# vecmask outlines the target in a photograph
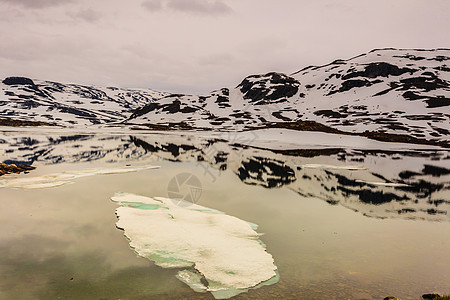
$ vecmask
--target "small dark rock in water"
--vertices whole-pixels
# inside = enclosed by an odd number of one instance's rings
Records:
[[[389,296],[387,297],[386,297],[382,300],[399,300],[399,299],[393,296]]]
[[[13,173],[17,173],[18,174],[24,172],[26,173],[31,170],[35,169],[36,168],[28,165],[24,165],[6,164],[0,163],[0,176],[7,174]]]
[[[201,277],[200,280],[202,284],[206,287],[209,287],[209,282],[205,279],[207,278]]]
[[[425,299],[438,299],[442,297],[439,294],[435,293],[429,293],[431,294],[426,294],[422,295],[422,298]]]

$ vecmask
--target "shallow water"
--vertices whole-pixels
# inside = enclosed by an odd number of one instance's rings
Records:
[[[38,168],[29,174],[3,176],[0,180],[33,177],[53,173],[92,168],[122,168],[127,165],[135,166],[154,165],[162,168],[122,174],[98,175],[73,179],[73,183],[51,188],[32,190],[0,188],[0,217],[3,226],[0,238],[0,299],[7,299],[181,299],[214,299],[209,293],[196,293],[176,278],[177,269],[164,269],[135,254],[121,230],[116,229],[116,204],[109,199],[118,191],[147,196],[168,196],[169,182],[178,174],[188,172],[199,178],[202,192],[197,204],[221,211],[227,214],[259,225],[258,232],[265,233],[260,238],[275,261],[280,277],[280,282],[238,295],[235,299],[379,299],[392,294],[402,299],[414,299],[426,292],[450,293],[450,218],[448,213],[450,197],[449,182],[449,152],[441,150],[387,151],[360,148],[313,151],[309,149],[284,154],[258,148],[237,146],[221,140],[204,139],[198,136],[139,135],[61,134],[11,133],[0,135],[0,160],[32,163]],[[365,182],[386,182],[408,184],[409,187],[381,186]],[[334,169],[328,166],[360,166],[357,170]],[[313,163],[329,167],[312,168]]]

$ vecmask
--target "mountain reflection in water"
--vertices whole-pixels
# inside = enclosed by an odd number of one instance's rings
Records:
[[[450,173],[449,152],[445,150],[424,150],[396,151],[392,150],[327,148],[316,149],[272,150],[241,145],[216,138],[203,138],[197,135],[169,134],[152,134],[131,136],[121,135],[76,134],[70,135],[46,134],[29,136],[17,133],[0,138],[0,161],[7,163],[19,163],[32,165],[37,162],[44,164],[75,163],[95,161],[111,162],[144,161],[149,159],[176,162],[193,162],[217,179],[221,171],[232,171],[244,184],[260,186],[268,189],[286,187],[305,197],[319,198],[333,205],[339,204],[370,217],[387,218],[421,219],[433,221],[449,221],[450,193]],[[306,168],[301,166],[310,163],[342,166],[351,165],[358,165],[366,167],[360,170],[332,169],[324,167]]]

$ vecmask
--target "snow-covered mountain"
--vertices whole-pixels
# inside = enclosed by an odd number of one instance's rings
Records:
[[[187,129],[207,129],[225,131],[239,131],[249,129],[270,127],[320,131],[352,135],[361,135],[375,139],[419,143],[450,144],[450,49],[418,50],[380,49],[346,60],[338,60],[323,66],[307,67],[290,75],[273,72],[261,75],[250,75],[234,88],[223,88],[204,96],[172,94],[158,92],[151,90],[135,90],[112,88],[99,88],[32,80],[25,78],[6,78],[0,86],[3,96],[0,92],[0,117],[47,122],[67,126],[112,123],[118,123],[153,129],[180,128]]]
[[[234,89],[224,88],[205,96],[177,95],[169,95],[138,110],[129,118],[128,123],[145,125],[154,124],[178,126],[184,128],[209,128],[225,130],[241,130],[250,128],[272,126],[276,123],[289,123],[301,121],[313,121],[347,133],[379,132],[390,134],[406,134],[418,139],[449,141],[450,132],[450,49],[418,50],[380,49],[346,60],[338,60],[323,66],[305,68],[291,75],[272,73],[248,76]],[[315,122],[299,125],[316,127]],[[284,125],[276,124],[279,128]]]
[[[0,117],[21,120],[43,122],[65,126],[80,126],[96,124],[102,124],[121,121],[131,115],[135,110],[167,94],[148,89],[127,89],[112,87],[101,88],[97,87],[72,84],[63,84],[55,82],[34,80],[22,77],[9,77],[0,82]]]

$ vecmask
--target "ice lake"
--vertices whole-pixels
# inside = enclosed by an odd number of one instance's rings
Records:
[[[277,281],[236,295],[233,299],[380,299],[392,295],[402,299],[416,299],[426,292],[450,293],[450,151],[439,147],[384,143],[357,137],[343,137],[331,134],[279,130],[238,133],[109,131],[90,132],[49,129],[7,129],[0,136],[0,162],[31,164],[37,168],[28,174],[0,176],[0,218],[3,226],[0,238],[0,299],[215,299],[210,292],[197,292],[177,278],[180,268],[164,268],[155,264],[155,260],[139,256],[130,246],[130,242],[116,226],[118,203],[110,200],[117,193],[130,193],[147,197],[173,197],[178,192],[201,206],[258,226],[259,239],[273,259],[279,277]],[[184,186],[179,182],[180,191],[174,190],[173,179],[182,173],[198,179],[193,185]],[[162,222],[158,232],[160,242],[169,226]],[[234,243],[224,239],[221,245],[232,250]],[[197,228],[180,235],[187,237]],[[217,267],[212,260],[207,267]],[[152,231],[159,226],[152,222]],[[164,248],[171,243],[163,240]],[[147,166],[160,166],[156,170]]]

